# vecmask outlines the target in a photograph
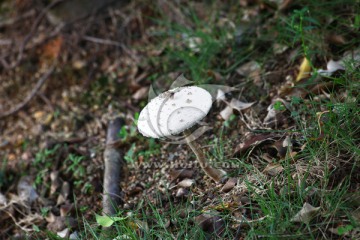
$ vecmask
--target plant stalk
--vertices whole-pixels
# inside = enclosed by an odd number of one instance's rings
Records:
[[[196,140],[191,139],[189,134],[185,133],[187,135],[185,138],[186,141],[189,146],[195,154],[197,159],[200,164],[201,167],[206,174],[208,176],[216,182],[219,182],[226,174],[225,170],[213,168],[207,161],[203,152],[195,141]]]

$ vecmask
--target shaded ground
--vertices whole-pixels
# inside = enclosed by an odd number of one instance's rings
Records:
[[[34,0],[25,5],[21,0],[1,4],[0,41],[0,117],[0,194],[0,235],[4,238],[27,235],[36,238],[58,233],[67,229],[64,236],[75,232],[84,238],[91,228],[100,231],[94,213],[101,214],[103,167],[106,127],[109,118],[120,115],[127,121],[120,134],[123,140],[120,148],[128,165],[127,178],[122,184],[123,190],[119,215],[133,219],[119,225],[120,230],[108,233],[113,237],[123,234],[132,239],[140,236],[178,238],[208,237],[212,234],[228,238],[292,237],[300,239],[359,238],[359,129],[358,125],[359,61],[359,8],[352,2],[313,5],[307,8],[303,2],[284,1],[280,4],[263,1],[240,1],[236,3],[178,3],[134,1],[123,7],[112,5],[86,17],[64,24],[47,17],[46,4]],[[205,121],[214,128],[199,139],[210,160],[228,166],[229,179],[218,184],[213,182],[198,168],[187,168],[196,159],[188,147],[144,138],[138,133],[134,121],[146,103],[149,84],[153,84],[161,91],[166,90],[181,73],[197,83],[219,84],[238,87],[238,91],[227,94],[225,99],[217,99]],[[303,204],[321,207],[308,210],[298,216]],[[332,59],[340,61],[333,72],[328,64]],[[42,78],[45,83],[36,91],[32,92]],[[320,75],[319,69],[329,70],[328,76]],[[54,8],[50,14],[62,15]],[[25,106],[15,112],[22,102]],[[255,103],[245,108],[244,103]],[[25,102],[31,94],[32,100]]]

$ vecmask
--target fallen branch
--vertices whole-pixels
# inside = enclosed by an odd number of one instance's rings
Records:
[[[122,118],[117,118],[109,122],[107,132],[106,147],[104,153],[105,172],[104,173],[103,208],[103,212],[108,215],[115,215],[118,204],[121,202],[120,191],[120,182],[123,178],[124,173],[121,171],[125,167],[125,163],[123,157],[119,150],[113,145],[110,143],[118,141],[118,134],[124,122]]]
[[[50,67],[50,68],[38,81],[33,89],[30,93],[22,102],[18,104],[10,110],[0,114],[0,119],[6,117],[7,117],[17,112],[25,106],[36,94],[45,82],[53,72],[55,68],[55,65],[54,65]]]

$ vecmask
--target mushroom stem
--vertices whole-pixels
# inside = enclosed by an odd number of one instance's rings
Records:
[[[226,174],[225,170],[213,168],[207,161],[203,152],[200,148],[198,144],[190,137],[188,137],[192,135],[186,133],[185,131],[186,136],[185,139],[187,143],[192,150],[195,154],[197,159],[200,164],[201,167],[206,174],[207,175],[216,182],[219,182]]]

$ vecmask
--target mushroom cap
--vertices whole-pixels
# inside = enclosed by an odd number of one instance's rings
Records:
[[[209,92],[202,88],[194,86],[187,87],[180,87],[172,89],[159,95],[150,101],[140,113],[138,121],[138,129],[141,134],[147,137],[158,138],[176,135],[191,127],[204,118],[209,111],[212,105],[212,98]]]

